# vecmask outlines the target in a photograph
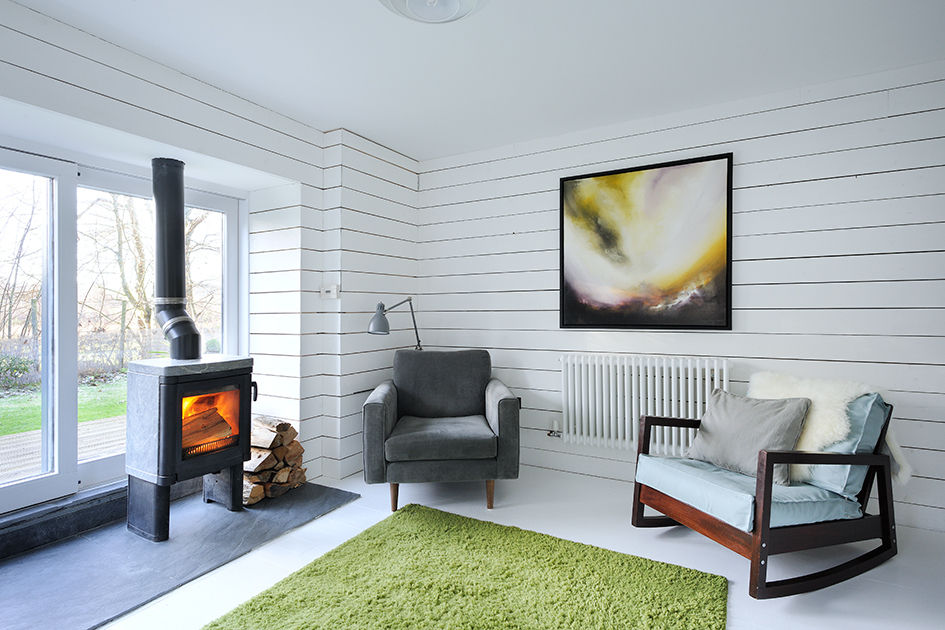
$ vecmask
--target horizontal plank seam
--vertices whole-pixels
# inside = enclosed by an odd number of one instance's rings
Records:
[[[778,111],[790,110],[830,102],[857,98],[874,94],[887,93],[919,86],[940,83],[945,79],[933,79],[860,92],[777,107],[766,108],[729,115],[703,119],[697,121],[637,132],[633,132],[622,135],[566,145],[475,162],[464,163],[459,165],[426,171],[420,170],[418,174],[423,175],[436,172],[441,172],[465,167],[504,161],[510,159],[528,157],[613,141],[706,125]]]
[[[0,24],[4,28],[28,38],[132,78],[143,82],[186,99],[206,106],[244,121],[308,145],[317,149],[325,148],[313,142],[260,122],[164,85],[99,60],[4,24]],[[121,49],[133,55],[146,59],[150,62],[239,100],[322,134],[322,132],[308,125],[234,93],[223,89],[137,52],[132,51],[110,41],[105,40],[95,35],[30,8],[30,10],[80,31],[89,36]]]

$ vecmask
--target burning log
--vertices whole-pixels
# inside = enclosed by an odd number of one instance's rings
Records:
[[[216,408],[212,408],[187,417],[182,419],[182,447],[186,449],[195,446],[208,443],[231,436],[233,432],[230,426]]]
[[[251,433],[251,457],[244,465],[243,505],[251,505],[265,498],[275,498],[304,483],[306,479],[306,469],[301,467],[304,449],[297,439],[298,432],[290,423],[265,416],[254,416],[252,420]]]

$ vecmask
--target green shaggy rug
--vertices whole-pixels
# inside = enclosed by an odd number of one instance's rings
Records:
[[[507,629],[514,628],[545,629],[688,628],[702,630],[725,628],[727,583],[724,577],[589,546],[530,531],[472,519],[416,505],[408,505],[212,623],[206,629],[401,629],[432,628]]]

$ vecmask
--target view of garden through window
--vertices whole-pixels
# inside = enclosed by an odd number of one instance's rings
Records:
[[[43,287],[47,253],[47,227],[50,205],[51,182],[50,178],[0,169],[0,484],[46,472],[41,455],[43,439],[40,429],[43,407],[41,392],[42,384]]]
[[[123,452],[126,402],[126,372],[129,361],[167,356],[169,348],[153,316],[154,248],[154,204],[149,199],[85,188],[77,188],[77,305],[78,371],[79,460],[89,460]],[[41,205],[31,187],[48,185],[48,179],[0,170],[0,219],[4,226],[0,239],[0,447],[5,453],[14,440],[16,457],[0,457],[0,483],[39,473],[42,410],[41,329],[42,275],[45,264],[45,220],[48,213],[48,191]],[[188,207],[185,222],[187,308],[201,332],[204,354],[222,351],[222,309],[224,214]]]

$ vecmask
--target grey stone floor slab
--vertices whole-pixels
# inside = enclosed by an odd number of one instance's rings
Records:
[[[94,628],[242,555],[285,532],[358,498],[358,494],[314,484],[306,484],[277,499],[264,501],[240,512],[230,512],[218,504],[204,504],[200,493],[172,502],[170,520],[170,540],[159,543],[149,542],[129,532],[123,520],[0,562],[0,608],[3,612],[3,626],[6,630],[48,628],[60,630]]]

